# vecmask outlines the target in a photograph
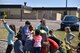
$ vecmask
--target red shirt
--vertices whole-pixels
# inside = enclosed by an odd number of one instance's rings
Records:
[[[49,38],[47,38],[47,42],[51,43],[50,42],[52,43],[50,45],[52,49],[59,49],[59,45],[53,40]]]

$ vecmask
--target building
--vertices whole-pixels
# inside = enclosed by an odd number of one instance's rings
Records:
[[[10,19],[19,18],[23,18],[23,14],[27,13],[25,14],[30,13],[31,13],[31,10],[32,8],[28,6],[22,5],[0,5],[0,12],[5,12],[5,13],[7,16],[7,18],[12,18]]]
[[[6,12],[7,16],[7,18],[12,18],[10,19],[14,18],[19,19],[17,18],[31,19],[39,19],[43,18],[53,20],[61,20],[64,15],[65,15],[66,7],[31,7],[24,5],[0,5],[0,12]],[[67,15],[73,15],[79,17],[80,17],[80,9],[79,11],[77,7],[67,7]]]
[[[61,20],[64,15],[65,15],[66,7],[32,7],[32,14],[30,15],[35,15],[32,17],[41,19],[42,18],[54,20]],[[77,7],[68,7],[67,10],[67,15],[73,15],[78,17],[77,13],[78,15]]]

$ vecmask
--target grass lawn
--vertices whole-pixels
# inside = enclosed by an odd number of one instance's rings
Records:
[[[8,33],[6,29],[5,28],[1,29],[3,28],[0,28],[0,40],[7,40],[8,36]],[[17,29],[17,31],[18,31],[18,30]]]
[[[63,40],[65,37],[65,32],[63,31],[54,31],[54,33],[57,37],[59,39],[63,41]],[[76,31],[72,31],[73,35],[74,33],[76,37],[73,39],[73,45],[75,45],[79,42],[78,37],[78,33],[80,32]]]
[[[0,29],[0,39],[7,39],[8,35],[8,32],[4,29]]]
[[[2,39],[3,41],[3,39],[7,40],[8,34],[8,32],[4,29],[0,29],[0,41]],[[59,39],[63,41],[63,40],[65,36],[65,32],[63,31],[54,31],[54,33],[57,37]],[[73,31],[72,33],[76,35],[76,36],[73,41],[74,42],[72,42],[75,47],[79,41],[77,35],[78,37],[78,31]],[[17,31],[18,31],[18,30],[17,29]]]

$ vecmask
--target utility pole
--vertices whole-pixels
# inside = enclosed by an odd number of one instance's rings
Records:
[[[24,6],[21,6],[21,12],[20,21],[22,21],[23,17],[23,12],[25,7],[27,3],[28,2],[24,2]]]
[[[63,18],[66,14],[67,16],[67,8],[68,0],[65,0],[65,8]],[[61,21],[63,19],[62,17]]]
[[[67,4],[68,2],[67,1],[69,0],[66,0],[66,16],[67,14]]]
[[[66,8],[67,6],[67,0],[66,1]]]

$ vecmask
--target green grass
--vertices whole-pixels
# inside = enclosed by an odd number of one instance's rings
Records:
[[[8,36],[8,33],[6,29],[5,28],[1,29],[3,28],[0,28],[0,40],[7,40]],[[17,29],[17,31],[18,31],[18,30]]]
[[[4,29],[0,29],[0,39],[7,39],[8,35],[8,32]]]
[[[54,33],[57,37],[59,39],[63,41],[63,40],[65,37],[65,32],[63,31],[54,31]],[[79,42],[78,37],[78,31],[74,31],[71,33],[75,34],[76,37],[73,39],[73,45],[75,45]]]

